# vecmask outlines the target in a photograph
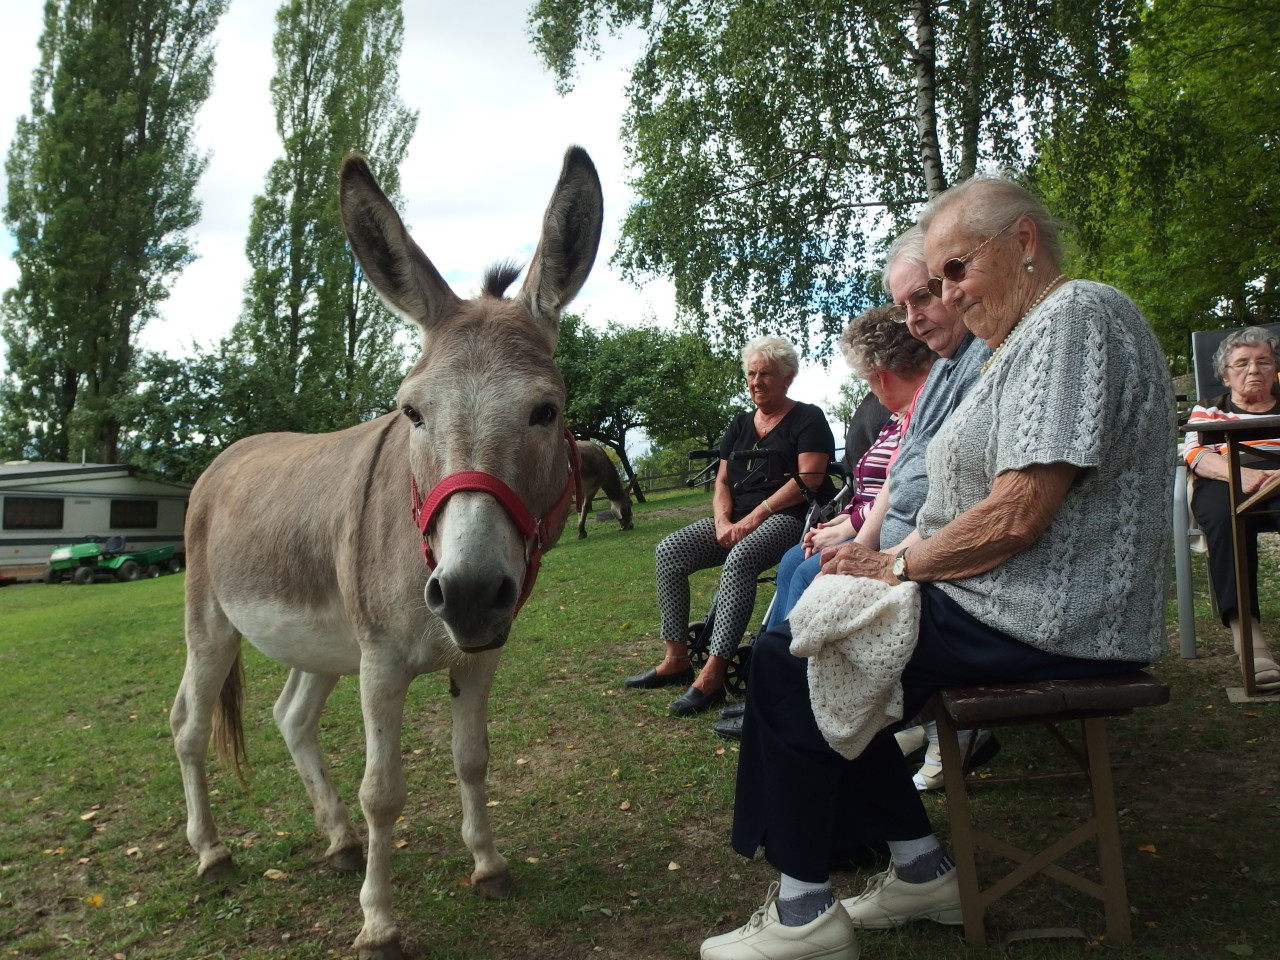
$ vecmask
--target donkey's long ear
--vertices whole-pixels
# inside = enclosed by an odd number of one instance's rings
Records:
[[[429,331],[459,300],[431,262],[409,235],[401,219],[378,185],[365,159],[357,154],[350,154],[343,160],[340,176],[340,207],[342,219],[351,249],[363,272],[389,308]]]
[[[602,191],[596,169],[585,150],[575,146],[566,152],[560,177],[545,213],[541,237],[525,281],[517,298],[535,321],[544,326],[554,343],[560,313],[580,290],[592,268],[599,244],[603,217]]]

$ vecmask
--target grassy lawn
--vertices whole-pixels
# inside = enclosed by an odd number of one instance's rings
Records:
[[[497,903],[471,895],[448,742],[448,694],[441,675],[420,677],[411,690],[402,750],[410,787],[395,860],[396,912],[407,954],[412,958],[523,960],[694,957],[701,938],[744,922],[774,876],[767,863],[739,859],[728,848],[736,749],[710,733],[714,715],[676,721],[664,709],[677,691],[630,692],[620,680],[655,663],[660,648],[652,577],[653,547],[662,536],[709,510],[707,494],[658,495],[636,509],[636,529],[623,534],[614,523],[591,523],[587,540],[567,539],[545,558],[541,578],[506,647],[490,707],[491,803],[497,838],[517,877],[514,897]],[[286,671],[246,646],[247,736],[255,774],[247,791],[226,771],[211,763],[215,816],[243,871],[235,882],[212,886],[197,881],[166,716],[183,667],[182,575],[126,584],[10,586],[0,590],[0,956],[56,958],[246,958],[347,957],[360,924],[359,879],[328,871],[306,797],[269,714]],[[926,926],[860,937],[864,957],[902,960],[977,957],[1067,958],[1089,953],[1147,958],[1280,957],[1280,704],[1229,704],[1223,687],[1238,684],[1228,636],[1209,612],[1197,557],[1200,659],[1178,660],[1173,603],[1169,608],[1170,655],[1152,669],[1174,689],[1171,704],[1112,722],[1112,745],[1135,933],[1132,947],[1072,939],[1023,942],[1002,950],[969,951],[957,929]],[[1083,780],[1058,780],[974,789],[975,815],[1016,839],[1061,833],[1086,813]],[[996,932],[1027,926],[1079,926],[1096,938],[1104,927],[1101,907],[1064,887],[1034,884],[992,910]],[[340,791],[357,819],[363,752],[356,684],[349,678],[331,696],[321,736]],[[1053,768],[1058,757],[1046,736],[1029,728],[1002,733],[1004,749],[988,770],[999,776]],[[1263,578],[1264,622],[1280,622],[1280,583],[1273,573]],[[711,572],[695,580],[694,616],[704,614],[715,579]],[[866,877],[852,872],[833,878],[842,896],[858,891]],[[944,800],[926,799],[941,835],[946,833]]]

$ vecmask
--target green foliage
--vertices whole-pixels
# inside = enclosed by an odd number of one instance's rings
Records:
[[[1079,227],[1079,272],[1113,283],[1133,296],[1148,315],[1169,357],[1187,356],[1188,334],[1194,330],[1276,320],[1280,299],[1280,161],[1280,83],[1280,13],[1272,3],[1245,0],[1209,5],[1180,0],[1147,5],[1133,46],[1132,65],[1122,112],[1096,105],[1082,117],[1063,116],[1044,148],[1034,179],[1053,204]]]
[[[669,331],[653,325],[630,327],[611,325],[601,332],[589,326],[578,315],[566,314],[560,322],[555,360],[565,380],[568,399],[565,421],[577,438],[594,440],[613,450],[630,480],[636,475],[626,453],[627,441],[641,428],[656,442],[665,443],[697,437],[699,445],[717,445],[733,412],[740,407],[745,384],[737,360],[713,349],[695,334]],[[643,502],[643,493],[637,490],[636,497]]]
[[[91,446],[102,462],[114,462],[123,419],[120,401],[131,389],[136,338],[167,294],[167,285],[193,257],[185,232],[199,219],[200,207],[192,192],[207,162],[193,147],[193,118],[208,94],[213,65],[211,36],[227,0],[135,0],[54,0],[46,4],[40,63],[33,76],[30,115],[21,118],[6,161],[9,190],[3,218],[15,234],[19,283],[4,294],[3,321],[9,373],[2,387],[1,454],[63,461]]]
[[[402,46],[403,24],[399,0],[321,0],[285,3],[278,12],[274,49],[278,67],[270,89],[284,151],[268,171],[264,192],[255,198],[246,252],[253,270],[245,292],[245,310],[221,351],[228,354],[244,344],[243,376],[254,382],[257,401],[242,424],[243,434],[275,429],[335,430],[388,410],[408,362],[401,326],[370,289],[347,249],[337,202],[337,172],[342,157],[353,149],[366,154],[384,190],[394,201],[399,195],[399,169],[418,118],[399,101],[397,63]]]
[[[858,406],[869,392],[869,387],[866,381],[862,380],[855,376],[850,375],[840,384],[836,401],[827,400],[823,405],[830,419],[847,425],[852,418]]]
[[[599,34],[634,26],[644,31],[648,45],[632,70],[624,128],[638,201],[628,212],[616,261],[634,279],[657,273],[673,279],[679,308],[732,343],[750,331],[781,333],[805,346],[816,326],[824,353],[847,317],[880,300],[877,268],[885,240],[909,223],[918,204],[985,164],[1020,166],[1028,160],[1031,137],[1056,110],[1064,115],[1113,99],[1135,0],[1037,2],[1032,0],[847,4],[836,0],[538,0],[528,17],[536,49],[564,87],[571,85],[578,53],[596,53]]]

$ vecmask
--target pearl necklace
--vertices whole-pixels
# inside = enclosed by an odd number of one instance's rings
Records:
[[[1066,274],[1060,274],[1047,284],[1014,325],[1004,339],[996,348],[984,364],[981,373],[985,374],[1014,333],[1020,324],[1048,295],[1060,282],[1068,279]]]

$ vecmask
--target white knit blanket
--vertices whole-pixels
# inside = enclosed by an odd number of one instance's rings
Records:
[[[793,636],[790,652],[809,659],[807,674],[813,712],[823,736],[834,750],[850,760],[858,756],[876,733],[889,724],[903,718],[903,699],[900,677],[916,645],[920,614],[919,585],[911,581],[892,586],[873,579],[840,575],[821,575],[806,589],[789,615]]]

